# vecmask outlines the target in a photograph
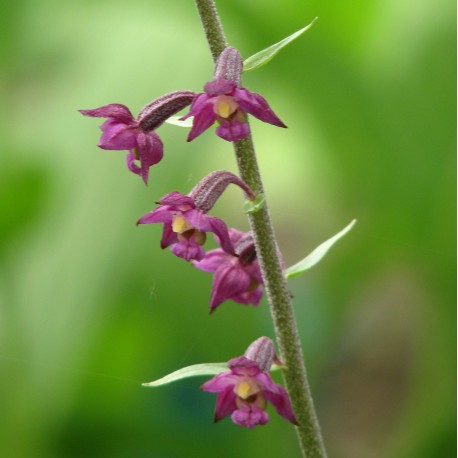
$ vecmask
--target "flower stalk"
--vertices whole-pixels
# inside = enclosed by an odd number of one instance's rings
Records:
[[[325,458],[326,454],[307,378],[302,351],[290,294],[281,264],[276,240],[266,201],[261,210],[248,215],[269,304],[274,324],[275,332],[280,351],[280,358],[286,366],[283,375],[297,422],[296,430],[303,455],[308,458]],[[256,195],[263,192],[263,186],[251,134],[233,143],[241,179],[247,184]],[[216,63],[220,54],[228,45],[217,12],[214,0],[196,0],[196,4],[213,58]]]

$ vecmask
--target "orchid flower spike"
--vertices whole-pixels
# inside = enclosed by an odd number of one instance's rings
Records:
[[[129,150],[126,159],[128,170],[142,177],[143,181],[147,184],[149,175],[149,168],[160,161],[163,156],[163,143],[154,130],[170,117],[191,103],[196,94],[191,91],[177,91],[165,95],[151,102],[142,109],[136,119],[125,105],[119,104],[110,104],[95,109],[85,110],[79,110],[84,116],[108,118],[100,127],[103,133],[98,144],[100,148],[107,150]],[[135,164],[138,160],[140,165]]]
[[[176,191],[163,196],[158,203],[159,207],[143,216],[138,220],[137,224],[165,223],[161,243],[161,249],[171,246],[171,250],[175,255],[188,261],[193,260],[203,260],[205,253],[202,245],[206,242],[206,232],[213,232],[217,237],[223,249],[229,253],[234,253],[234,248],[226,224],[221,219],[207,215],[229,184],[234,184],[238,186],[244,191],[248,198],[253,199],[254,195],[251,190],[240,178],[228,171],[217,171],[210,174],[200,181],[187,196]]]
[[[269,416],[265,410],[269,401],[278,413],[292,423],[297,425],[297,421],[293,412],[289,397],[285,389],[273,381],[269,373],[272,363],[276,358],[273,341],[266,337],[261,337],[250,345],[243,356],[232,359],[228,362],[229,371],[223,372],[208,381],[201,387],[203,391],[218,393],[215,411],[215,422],[229,415],[235,424],[252,429],[254,426],[266,424],[269,420]]]
[[[251,92],[245,88],[241,87],[241,75],[243,67],[242,59],[238,50],[232,47],[227,47],[221,54],[217,62],[213,79],[204,86],[204,93],[199,94],[193,101],[189,112],[181,120],[194,116],[193,125],[187,140],[191,141],[217,121],[219,125],[215,132],[218,136],[228,141],[235,142],[248,136],[250,132],[247,117],[248,113],[265,122],[281,127],[286,127],[282,121],[277,117],[263,97],[256,93]]]

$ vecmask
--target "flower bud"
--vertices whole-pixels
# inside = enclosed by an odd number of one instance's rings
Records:
[[[140,112],[137,118],[137,122],[140,128],[145,132],[153,130],[157,128],[173,115],[180,111],[187,106],[191,104],[196,94],[192,91],[176,91],[162,96],[146,105]]]
[[[236,48],[232,47],[226,47],[220,55],[217,62],[215,69],[214,76],[214,80],[226,80],[231,81],[235,83],[237,87],[240,87],[241,81],[241,76],[243,69],[243,62],[241,56],[239,52]]]
[[[193,200],[195,202],[196,208],[206,213],[213,207],[218,199],[226,189],[229,184],[234,184],[241,188],[246,194],[251,201],[255,197],[248,185],[236,175],[223,169],[222,171],[216,171],[211,173],[201,180],[192,190],[189,195]]]
[[[275,351],[273,342],[270,338],[266,337],[260,337],[251,344],[247,349],[244,354],[245,357],[251,360],[256,362],[261,371],[267,373],[269,372],[273,361],[275,357]]]

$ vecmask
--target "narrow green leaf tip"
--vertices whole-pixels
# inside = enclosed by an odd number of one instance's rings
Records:
[[[285,273],[285,278],[290,278],[298,276],[302,274],[306,271],[317,264],[327,253],[334,244],[351,230],[356,222],[356,218],[347,226],[342,230],[326,241],[321,244],[306,257],[302,260],[296,264],[288,268]]]
[[[193,123],[193,117],[188,118],[185,120],[180,120],[181,116],[171,116],[166,120],[166,124],[167,123],[181,127],[185,127],[188,128],[192,127]]]
[[[248,214],[252,214],[258,212],[263,206],[265,201],[265,197],[263,193],[259,193],[253,200],[246,200],[244,203],[243,208],[245,213]]]
[[[297,31],[291,35],[276,43],[251,56],[246,59],[243,64],[243,71],[251,71],[256,69],[264,65],[272,59],[278,52],[289,44],[296,39],[305,32],[317,21],[318,17],[316,17],[312,22],[303,28]]]
[[[185,367],[171,373],[159,379],[147,383],[143,383],[142,386],[149,387],[155,387],[168,384],[179,380],[191,377],[206,375],[216,375],[227,370],[227,363],[205,363],[203,364],[198,364]]]

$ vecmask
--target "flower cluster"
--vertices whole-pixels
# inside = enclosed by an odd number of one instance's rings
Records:
[[[169,118],[190,105],[189,112],[180,119],[194,118],[187,140],[192,141],[217,121],[216,135],[227,141],[236,142],[249,136],[248,114],[275,126],[286,127],[261,95],[252,92],[241,86],[242,60],[236,48],[228,47],[220,55],[211,81],[205,84],[203,94],[187,90],[175,91],[158,98],[146,105],[135,118],[124,104],[110,104],[94,109],[80,111],[84,116],[107,118],[101,126],[102,134],[98,146],[106,150],[128,150],[126,160],[128,169],[148,183],[150,167],[160,162],[163,156],[163,143],[156,131]],[[230,184],[237,185],[251,202],[257,198],[256,194],[241,178],[230,172],[221,170],[208,174],[187,195],[177,191],[169,192],[157,202],[157,207],[139,218],[137,225],[163,223],[163,230],[160,245],[162,249],[169,247],[174,255],[189,262],[199,270],[214,274],[210,301],[210,313],[227,300],[257,306],[263,294],[263,279],[257,256],[253,234],[228,227],[223,220],[209,214],[219,198]],[[269,401],[284,418],[297,424],[286,391],[272,380],[269,373],[273,361],[279,362],[275,356],[273,341],[263,336],[251,345],[243,355],[228,362],[229,371],[221,373],[201,387],[205,391],[218,393],[215,421],[229,415],[236,424],[250,428],[265,424],[269,418],[265,410]],[[207,251],[204,247],[207,239],[207,233],[213,233],[219,248]]]
[[[149,168],[159,162],[163,156],[163,143],[155,130],[173,115],[190,105],[190,112],[180,119],[193,118],[193,125],[188,136],[190,142],[218,120],[219,126],[216,130],[217,135],[225,140],[234,142],[246,137],[250,134],[247,118],[248,113],[265,122],[281,127],[286,127],[271,109],[266,100],[260,95],[241,87],[242,58],[234,47],[228,47],[221,54],[216,65],[213,79],[204,86],[205,93],[198,94],[188,90],[176,91],[162,96],[146,105],[135,119],[127,106],[120,104],[110,104],[95,109],[79,110],[84,116],[108,118],[100,127],[103,133],[98,145],[101,149],[112,150],[129,150],[126,159],[129,170],[141,177],[146,185],[149,175]]]

